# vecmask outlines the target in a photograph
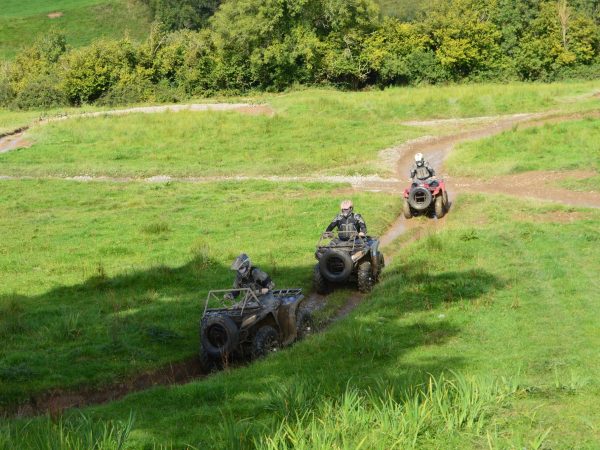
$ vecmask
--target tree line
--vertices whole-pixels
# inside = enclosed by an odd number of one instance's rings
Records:
[[[0,105],[21,109],[86,104],[120,104],[148,101],[178,101],[194,96],[238,94],[255,90],[278,91],[297,85],[331,85],[349,89],[377,86],[428,84],[466,81],[553,80],[569,78],[596,78],[600,73],[600,0],[431,0],[412,20],[383,16],[373,0],[228,0],[223,2],[191,0],[146,0],[161,21],[155,23],[145,42],[102,39],[82,48],[70,48],[61,33],[49,32],[0,68]],[[189,5],[173,16],[167,14],[178,2]]]

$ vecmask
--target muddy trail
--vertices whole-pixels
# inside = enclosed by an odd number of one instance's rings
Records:
[[[266,180],[275,182],[308,181],[349,183],[355,191],[383,191],[401,195],[408,182],[408,174],[415,152],[422,152],[435,167],[443,168],[443,163],[454,147],[461,142],[486,138],[511,129],[537,126],[588,117],[600,117],[600,112],[585,114],[558,114],[553,112],[467,119],[477,127],[466,131],[460,131],[437,137],[425,137],[413,140],[398,147],[382,151],[387,163],[392,163],[395,168],[395,178],[330,176],[296,177],[207,177],[183,178],[161,176],[146,178],[74,177],[41,177],[45,179],[56,179],[80,182],[178,182],[201,183],[220,181]],[[96,388],[85,387],[69,390],[57,389],[33,396],[25,403],[0,412],[0,416],[11,417],[26,417],[44,414],[59,415],[66,409],[83,407],[117,400],[129,394],[158,386],[182,384],[207,376],[202,370],[195,355],[186,360],[174,363],[110,384]],[[569,177],[585,177],[595,175],[591,172],[574,171],[570,172],[536,172],[505,176],[483,180],[445,176],[451,200],[459,192],[478,192],[501,193],[518,197],[548,200],[570,205],[600,207],[600,192],[574,192],[548,184]],[[403,247],[444,227],[444,219],[410,220],[398,217],[380,238],[383,250],[410,230],[410,238],[405,240],[401,246],[395,246],[395,254],[386,254],[386,261],[390,263]],[[349,294],[344,305],[333,316],[329,323],[337,321],[347,316],[365,299],[365,295],[354,292]],[[306,301],[309,309],[318,309],[324,306],[327,297],[316,294],[309,294]],[[17,147],[24,129],[9,136],[0,137],[0,153],[3,145]],[[450,119],[444,123],[461,128],[465,119]],[[13,177],[0,175],[0,180],[23,179],[41,179],[37,177]],[[429,122],[410,122],[405,124],[417,126],[428,126],[441,121]],[[258,113],[265,114],[272,110],[261,106]],[[245,108],[251,105],[236,105],[231,108]],[[130,112],[145,112],[133,108]],[[125,114],[120,110],[117,114]],[[107,112],[93,114],[101,115]]]

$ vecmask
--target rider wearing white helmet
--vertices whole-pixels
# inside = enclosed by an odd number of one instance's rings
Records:
[[[335,217],[327,228],[325,233],[331,233],[334,228],[338,227],[338,235],[340,240],[347,240],[358,232],[358,237],[365,237],[367,232],[366,223],[360,214],[353,212],[353,204],[351,200],[344,200],[340,205],[341,212]]]
[[[415,162],[411,168],[410,173],[410,177],[415,181],[424,181],[432,177],[435,177],[435,171],[430,165],[427,161],[425,161],[422,153],[416,153],[415,156]]]

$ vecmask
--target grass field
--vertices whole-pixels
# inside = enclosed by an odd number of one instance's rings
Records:
[[[426,133],[434,134],[443,132],[435,129],[424,130],[401,125],[400,121],[419,118],[466,117],[563,108],[583,109],[596,107],[597,101],[591,97],[576,104],[568,103],[569,98],[598,90],[598,83],[584,83],[541,85],[516,84],[508,86],[493,85],[398,89],[360,93],[342,93],[330,90],[310,90],[260,98],[273,106],[277,113],[273,116],[245,116],[235,113],[206,114],[189,112],[71,120],[35,127],[28,135],[36,144],[31,148],[0,155],[1,172],[6,175],[81,175],[146,176],[167,174],[172,176],[245,175],[350,174],[389,174],[395,168],[377,161],[378,151]]]
[[[121,400],[54,417],[0,420],[0,448],[116,449],[121,448],[297,448],[301,449],[476,448],[596,448],[600,438],[598,327],[600,212],[495,195],[459,195],[443,222],[412,218],[415,227],[384,250],[396,258],[386,269],[382,282],[352,313],[323,332],[259,362],[179,386],[159,387],[127,396]],[[0,303],[0,391],[1,400],[11,406],[49,388],[99,385],[194,355],[197,350],[197,321],[200,302],[208,288],[230,284],[229,260],[245,249],[280,285],[309,286],[315,239],[334,213],[340,198],[351,195],[373,232],[379,234],[400,210],[400,197],[378,193],[351,194],[345,185],[307,183],[279,184],[260,182],[195,184],[177,183],[78,183],[66,181],[2,181],[0,209]],[[67,121],[34,128],[30,137],[38,141],[32,148],[0,155],[0,174],[255,174],[374,173],[377,151],[416,135],[442,133],[448,130],[403,127],[401,120],[487,115],[556,109],[581,110],[597,108],[597,100],[583,96],[598,88],[597,82],[547,85],[461,86],[354,93],[314,90],[264,97],[278,112],[272,117],[219,113],[139,115]],[[598,121],[583,120],[513,132],[460,147],[448,165],[499,174],[523,171],[576,168],[596,159]],[[572,141],[578,142],[578,153],[567,157]],[[22,119],[5,112],[5,123]]]
[[[420,448],[534,448],[537,440],[552,448],[589,448],[600,438],[594,425],[600,418],[597,398],[600,386],[593,376],[600,368],[598,353],[598,304],[593,299],[600,297],[596,245],[599,240],[600,212],[549,206],[533,206],[503,197],[464,196],[458,199],[443,231],[436,232],[408,247],[386,272],[385,280],[357,310],[326,332],[262,362],[183,386],[150,390],[111,404],[84,410],[93,419],[126,421],[133,410],[136,420],[128,441],[137,449],[154,441],[180,448],[188,444],[198,448],[241,448],[271,444],[273,448],[356,448],[360,442],[366,448],[408,448],[415,444]],[[57,433],[57,425],[40,420],[22,433],[13,421],[12,435],[15,439]],[[431,374],[439,382],[429,393],[427,384]],[[560,223],[556,217],[573,216],[576,222]],[[419,385],[426,393],[417,395]]]
[[[539,170],[573,170],[577,169],[600,170],[600,152],[597,145],[600,140],[600,119],[583,119],[514,131],[509,131],[493,137],[460,145],[447,160],[446,167],[453,173],[468,176],[490,176],[511,174]]]
[[[197,326],[201,303],[208,290],[229,287],[233,281],[228,264],[242,251],[248,252],[256,262],[270,272],[278,285],[310,287],[315,241],[336,211],[340,197],[349,195],[337,185],[276,185],[268,183],[230,183],[203,185],[136,184],[130,185],[24,181],[20,182],[2,182],[3,200],[0,206],[0,221],[4,236],[0,245],[0,336],[4,344],[0,350],[0,397],[6,405],[22,400],[32,393],[83,384],[94,385],[194,355],[198,351]],[[383,194],[354,194],[357,207],[368,217],[372,232],[380,233],[399,209],[399,199]]]
[[[515,131],[509,131],[497,136],[460,145],[446,161],[446,167],[450,173],[463,176],[487,177],[539,170],[566,171],[571,170],[582,170],[600,173],[600,152],[598,146],[600,139],[600,119],[584,119]],[[589,177],[568,179],[560,182],[561,186],[571,190],[582,191],[598,191],[600,184],[600,174]]]
[[[14,57],[20,49],[32,44],[38,36],[52,29],[60,30],[65,33],[68,43],[73,46],[84,45],[99,37],[119,37],[128,36],[134,39],[143,39],[150,30],[150,14],[146,7],[136,0],[61,0],[49,2],[42,0],[29,0],[25,2],[14,0],[4,0],[0,12],[0,60]],[[48,13],[62,13],[61,17],[49,18]]]

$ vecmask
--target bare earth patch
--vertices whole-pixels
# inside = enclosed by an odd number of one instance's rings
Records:
[[[556,182],[569,178],[586,178],[596,174],[595,172],[587,171],[536,171],[512,175],[499,176],[484,180],[480,179],[461,177],[447,177],[449,184],[457,192],[486,193],[497,193],[516,196],[522,198],[530,198],[557,202],[564,204],[600,208],[600,192],[579,192],[557,187]]]
[[[63,16],[64,14],[61,12],[54,12],[47,14],[47,17],[51,19],[55,19]]]

